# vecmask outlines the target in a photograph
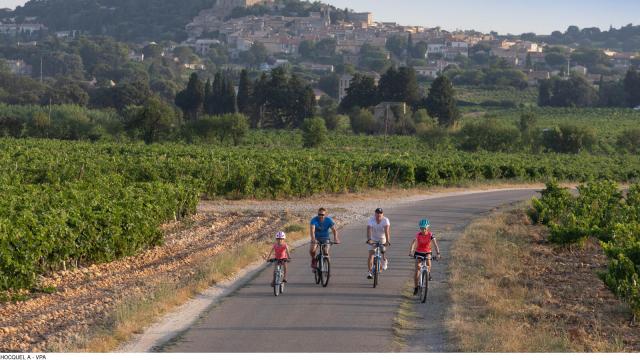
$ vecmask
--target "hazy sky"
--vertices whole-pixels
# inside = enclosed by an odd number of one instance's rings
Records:
[[[357,10],[368,10],[373,12],[375,21],[393,21],[403,24],[411,25],[440,26],[446,30],[471,29],[486,32],[493,30],[503,33],[512,33],[535,32],[541,34],[547,34],[555,30],[564,30],[570,25],[577,25],[581,28],[595,26],[607,29],[611,25],[618,27],[631,23],[640,23],[640,0],[469,0],[325,0],[329,3],[341,8],[347,7]]]
[[[640,0],[461,0],[323,0],[341,8],[347,7],[360,11],[368,10],[374,12],[374,19],[378,21],[393,21],[403,24],[411,25],[440,26],[446,30],[471,29],[486,32],[493,30],[503,33],[512,33],[535,32],[541,34],[547,34],[554,30],[565,30],[569,24],[581,27],[597,26],[605,30],[611,25],[618,27],[629,23],[640,24]],[[11,8],[24,4],[27,0],[0,0],[0,8],[7,7]]]

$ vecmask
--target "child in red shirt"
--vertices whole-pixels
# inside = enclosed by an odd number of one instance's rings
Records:
[[[420,230],[414,239],[411,244],[409,257],[410,255],[416,259],[414,282],[414,295],[417,295],[421,261],[417,257],[419,256],[427,259],[427,263],[429,272],[429,280],[431,280],[431,259],[432,249],[431,244],[435,245],[438,258],[440,253],[436,239],[429,230],[430,224],[427,219],[422,219],[419,223]]]
[[[284,232],[281,231],[276,234],[276,242],[273,246],[267,258],[269,261],[271,258],[272,253],[275,260],[290,260],[289,248],[287,244],[285,243],[286,235]],[[283,262],[284,273],[284,277],[283,282],[286,283],[287,281],[287,261]],[[275,284],[272,282],[272,287]]]

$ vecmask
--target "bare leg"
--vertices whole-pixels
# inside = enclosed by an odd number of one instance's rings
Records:
[[[371,272],[373,267],[373,265],[374,251],[370,250],[369,253],[368,264],[368,268],[369,272]]]
[[[415,268],[414,281],[414,287],[418,287],[420,272],[420,261],[418,260],[416,260]]]

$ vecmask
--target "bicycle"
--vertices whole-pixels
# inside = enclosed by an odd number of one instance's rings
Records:
[[[283,282],[284,274],[283,263],[291,261],[288,259],[270,259],[269,262],[271,263],[276,262],[274,269],[274,279],[273,283],[274,295],[277,296],[282,293],[284,293],[285,283]]]
[[[373,278],[373,287],[376,288],[379,282],[379,275],[381,271],[382,267],[382,253],[380,249],[384,246],[380,242],[376,242],[371,244],[371,245],[375,247],[374,252],[373,265],[371,271]]]
[[[330,274],[330,265],[329,250],[331,245],[337,242],[328,242],[326,243],[319,244],[316,257],[316,270],[314,274],[316,284],[322,284],[323,287],[327,287],[329,282]]]
[[[421,260],[420,267],[420,274],[418,278],[418,297],[424,304],[426,301],[428,290],[428,285],[430,277],[430,272],[427,261],[431,259],[430,253],[427,257],[419,256],[419,255],[414,258]],[[438,257],[436,255],[435,260],[438,260]]]

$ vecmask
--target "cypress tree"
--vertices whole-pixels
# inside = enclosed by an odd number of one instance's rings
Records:
[[[248,77],[248,72],[244,68],[240,75],[239,85],[237,98],[237,102],[238,112],[245,114],[249,114],[252,92],[252,85]]]
[[[430,116],[437,118],[440,125],[449,127],[454,126],[460,117],[460,113],[457,107],[454,90],[451,81],[445,76],[439,76],[433,83],[430,89],[428,97],[426,99],[426,104],[427,110]]]

